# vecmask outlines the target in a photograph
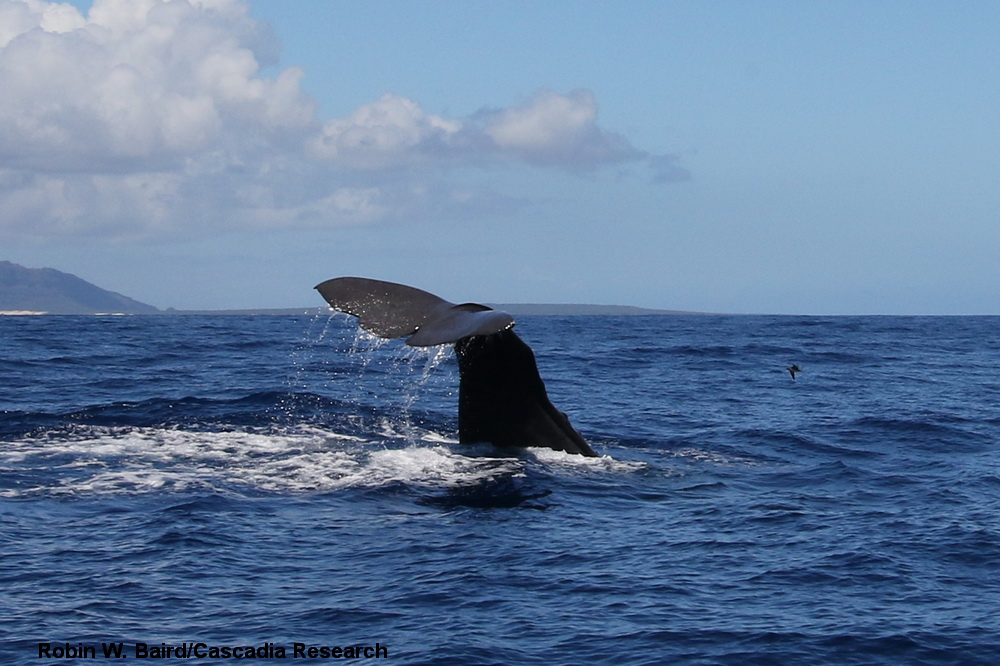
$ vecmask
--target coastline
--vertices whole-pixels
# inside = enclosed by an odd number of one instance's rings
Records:
[[[489,307],[506,312],[515,316],[627,316],[660,315],[700,315],[709,313],[690,311],[653,309],[634,306],[583,304],[532,304],[489,304]],[[231,309],[213,310],[191,310],[171,309],[142,313],[101,312],[87,313],[66,313],[25,310],[0,310],[0,316],[80,315],[87,316],[151,316],[174,315],[209,316],[278,316],[305,315],[310,316],[333,312],[327,307]]]

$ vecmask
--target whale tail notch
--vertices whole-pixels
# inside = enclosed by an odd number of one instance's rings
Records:
[[[386,338],[407,338],[406,344],[413,346],[431,346],[454,342],[459,364],[459,439],[461,443],[488,442],[498,446],[540,446],[587,456],[597,455],[570,423],[567,416],[555,408],[549,400],[532,351],[512,330],[515,322],[509,314],[475,303],[453,304],[427,292],[404,285],[359,277],[342,277],[325,281],[315,287],[333,309],[358,317],[360,326],[372,334]]]

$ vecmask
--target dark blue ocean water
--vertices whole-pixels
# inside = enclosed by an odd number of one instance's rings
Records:
[[[38,658],[38,643],[91,647],[121,641],[131,662],[136,644],[283,647],[287,658],[244,663],[324,663],[323,659],[293,659],[292,646],[383,646],[391,664],[995,664],[1000,651],[1000,318],[816,317],[521,317],[517,331],[534,348],[551,396],[603,457],[594,460],[535,448],[519,453],[456,444],[457,369],[451,349],[414,350],[361,335],[347,317],[180,316],[0,317],[0,663],[21,664],[94,662]],[[227,663],[223,660],[171,657],[159,663]],[[794,362],[804,370],[794,382],[783,368]]]

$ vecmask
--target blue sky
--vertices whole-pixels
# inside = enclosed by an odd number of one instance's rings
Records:
[[[63,5],[32,0],[0,0],[0,256],[31,267],[52,266],[163,308],[289,307],[320,304],[311,286],[331,276],[360,275],[408,283],[457,301],[607,303],[702,311],[825,314],[1000,314],[1000,85],[1000,4],[993,2],[586,2],[406,2],[249,0],[101,0]]]

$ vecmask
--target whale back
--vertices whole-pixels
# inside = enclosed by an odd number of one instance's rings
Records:
[[[566,417],[551,402],[537,368],[533,351],[513,330],[507,330],[492,335],[471,337],[460,340],[455,345],[460,375],[459,402],[459,442],[489,442],[495,445],[524,447],[541,446],[587,456],[597,455]]]

